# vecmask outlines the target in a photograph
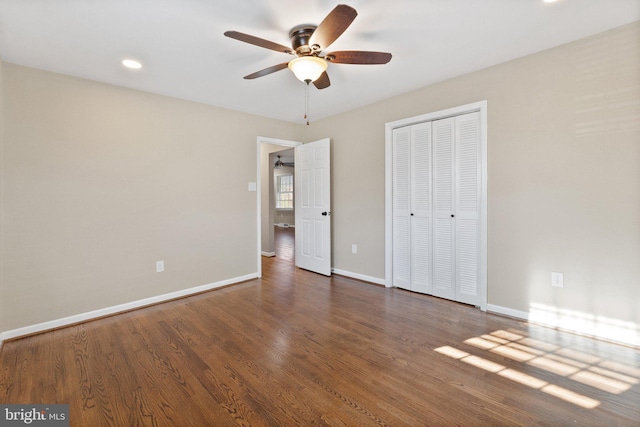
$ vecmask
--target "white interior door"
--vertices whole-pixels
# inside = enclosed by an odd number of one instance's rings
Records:
[[[329,276],[331,275],[331,222],[330,189],[330,142],[328,138],[295,147],[295,221],[296,225],[295,242],[295,263],[298,267]]]

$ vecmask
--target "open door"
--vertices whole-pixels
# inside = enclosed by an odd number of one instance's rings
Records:
[[[295,147],[295,221],[296,225],[295,242],[295,263],[298,267],[329,276],[331,275],[331,221],[330,198],[330,142],[328,138]]]

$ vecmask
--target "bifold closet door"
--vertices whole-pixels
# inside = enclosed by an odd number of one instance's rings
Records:
[[[411,165],[410,127],[404,127],[393,130],[392,151],[393,161],[393,188],[393,208],[392,217],[393,234],[393,258],[392,262],[393,274],[393,286],[411,290],[411,230],[410,217],[411,199],[410,195]]]
[[[393,281],[395,286],[423,293],[431,293],[432,271],[431,212],[431,123],[424,123],[393,130]]]
[[[407,289],[474,305],[480,305],[480,269],[481,158],[479,113],[470,113],[462,115],[393,129],[393,233],[393,285]]]
[[[481,155],[479,113],[471,113],[456,117],[455,135],[456,145],[456,154],[455,202],[456,212],[455,216],[456,254],[456,301],[478,306],[481,305],[480,282],[480,256],[481,252],[480,243],[481,193]]]
[[[475,305],[480,305],[479,281],[480,235],[479,225],[481,180],[480,171],[480,145],[478,112],[440,120],[433,121],[434,193],[434,277],[433,295]]]
[[[454,159],[455,117],[433,121],[433,181],[434,215],[434,243],[433,247],[434,259],[433,295],[449,299],[455,299],[455,225],[454,170]]]
[[[411,290],[423,293],[432,294],[432,232],[431,187],[432,183],[431,162],[431,122],[411,125],[411,210],[410,214],[411,234]]]

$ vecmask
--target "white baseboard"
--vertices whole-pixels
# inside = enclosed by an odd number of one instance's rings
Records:
[[[344,276],[372,283],[379,285],[385,286],[385,280],[383,279],[351,272],[339,269],[333,268],[332,272],[338,275]]]
[[[520,319],[524,320],[529,321],[529,313],[522,311],[496,305],[488,304],[487,307],[487,311],[490,312]]]
[[[275,257],[276,255],[276,253],[274,252],[270,252],[262,251],[261,254],[262,256],[269,257]]]
[[[4,340],[16,338],[62,327],[77,323],[84,322],[103,317],[175,299],[233,284],[253,279],[258,277],[257,273],[253,273],[247,275],[195,287],[161,295],[92,311],[86,313],[75,315],[3,332],[0,333],[0,346]]]

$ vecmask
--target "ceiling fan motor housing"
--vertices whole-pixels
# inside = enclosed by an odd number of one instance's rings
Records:
[[[314,49],[309,45],[309,40],[311,36],[317,27],[317,26],[309,24],[303,24],[295,27],[290,30],[289,35],[291,42],[293,48],[299,56],[303,56],[311,54],[314,51],[318,51],[320,47],[319,46]]]

